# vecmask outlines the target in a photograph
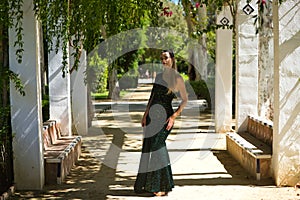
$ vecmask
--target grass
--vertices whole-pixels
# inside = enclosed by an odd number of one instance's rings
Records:
[[[104,100],[108,99],[106,100],[110,99],[108,97],[109,92],[107,91],[100,93],[91,93],[91,97],[95,100]],[[127,93],[129,92],[125,90],[121,90],[120,93],[120,97],[122,97]]]
[[[91,97],[95,100],[109,100],[108,95],[109,92],[107,91],[109,90],[105,91],[101,93],[91,93]],[[189,79],[187,74],[183,73],[181,73],[182,77],[183,77],[184,81],[188,81]],[[122,97],[129,92],[125,90],[121,90],[120,93],[120,97]]]
[[[106,92],[98,93],[91,93],[91,97],[96,100],[105,99],[109,99],[107,98],[108,96],[108,91],[104,91]]]

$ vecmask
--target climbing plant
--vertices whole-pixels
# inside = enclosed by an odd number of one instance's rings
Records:
[[[35,14],[42,25],[45,42],[48,49],[56,51],[61,48],[63,51],[62,74],[69,73],[78,68],[80,56],[83,49],[90,51],[102,41],[113,35],[126,30],[143,26],[145,16],[148,16],[152,25],[156,23],[160,5],[160,2],[155,0],[117,0],[113,1],[109,0],[103,0],[99,1],[91,0],[33,0]],[[0,149],[0,155],[5,155],[11,147],[12,136],[10,128],[9,90],[10,80],[14,83],[17,90],[23,95],[25,95],[22,84],[17,74],[9,70],[8,51],[8,29],[14,29],[15,36],[11,39],[16,50],[15,54],[18,62],[21,63],[24,50],[23,33],[23,0],[0,0],[0,37],[1,41],[0,48],[0,78],[1,82],[0,87],[0,101],[1,105],[0,114],[1,119],[0,124],[0,144],[11,144]],[[73,48],[71,55],[74,59],[74,65],[68,68],[68,60],[69,56],[68,45]],[[0,185],[7,178],[0,174],[1,180]],[[6,165],[5,169],[12,169],[11,165]],[[3,159],[0,163],[6,163]],[[9,179],[12,180],[12,175]]]
[[[13,172],[12,139],[12,135],[10,121],[10,112],[9,95],[10,81],[15,84],[16,90],[20,92],[21,95],[25,95],[22,84],[17,74],[9,70],[8,51],[8,29],[10,28],[14,29],[16,34],[14,37],[15,38],[13,44],[16,49],[16,58],[19,63],[23,62],[22,61],[23,49],[23,30],[22,25],[23,14],[22,10],[23,0],[0,0],[0,178],[0,194],[7,190],[13,183]]]
[[[48,46],[48,51],[62,49],[63,53],[62,62],[62,67],[63,77],[66,73],[70,73],[78,68],[81,54],[83,49],[90,53],[98,44],[119,33],[136,28],[141,28],[146,25],[152,26],[157,24],[158,14],[160,12],[161,2],[154,0],[117,0],[113,1],[109,0],[103,0],[99,1],[91,0],[67,0],[63,1],[57,0],[34,0],[34,10],[43,27],[45,40]],[[120,67],[120,60],[118,59],[111,63],[108,69],[109,73],[109,79],[110,96],[116,82],[116,69]],[[108,46],[108,52],[114,51],[122,49],[122,39],[114,47]],[[74,65],[69,67],[68,59],[69,57],[68,46],[72,46],[72,51],[71,55],[74,59]],[[110,58],[110,54],[104,56]]]
[[[63,1],[57,0],[46,1],[42,0],[34,0],[34,10],[43,27],[44,35],[48,45],[48,50],[57,50],[62,47],[63,51],[63,58],[62,69],[63,73],[70,72],[78,68],[79,60],[83,48],[89,52],[92,50],[102,41],[121,32],[135,28],[142,27],[144,18],[146,16],[151,16],[152,23],[155,24],[157,19],[157,15],[160,5],[160,1],[150,0],[133,1],[131,0],[117,0],[113,1],[107,0],[96,1],[92,0],[67,0]],[[67,69],[67,65],[68,53],[67,48],[69,44],[74,50],[72,54],[75,61],[74,65],[69,69]]]

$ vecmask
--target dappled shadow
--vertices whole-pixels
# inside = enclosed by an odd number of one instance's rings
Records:
[[[259,181],[254,179],[250,174],[246,172],[240,164],[233,158],[230,155],[227,151],[213,151],[212,149],[213,154],[225,168],[226,172],[222,171],[218,172],[214,172],[196,173],[188,174],[190,173],[182,174],[175,174],[174,177],[178,176],[179,178],[175,180],[175,184],[179,186],[185,186],[192,185],[192,186],[199,185],[197,186],[204,185],[251,185],[266,186],[275,185],[273,179],[263,179]],[[204,175],[213,177],[220,176],[216,178],[202,178],[192,179],[180,178],[181,175],[186,177],[191,176],[196,176],[194,175],[202,176]],[[222,176],[227,175],[229,176]]]
[[[127,172],[118,170],[117,164],[121,162],[126,162],[126,156],[120,160],[120,152],[115,151],[111,144],[120,147],[124,146],[126,134],[118,129],[104,127],[102,130],[105,134],[100,134],[96,131],[84,137],[82,156],[76,165],[66,179],[62,185],[49,185],[45,187],[43,191],[27,191],[17,192],[13,199],[27,199],[31,198],[62,199],[112,199],[117,196],[130,197],[148,197],[152,194],[137,194],[133,192],[133,187],[135,179],[135,175],[126,175]],[[214,151],[213,154],[225,168],[227,172],[221,171],[191,172],[188,168],[181,172],[174,171],[175,186],[190,186],[215,185],[273,185],[272,180],[264,180],[259,182],[250,177],[236,161],[225,151]],[[97,157],[97,151],[102,152],[102,157]],[[104,165],[107,161],[114,166],[110,166]],[[140,148],[130,150],[138,152]],[[196,153],[202,151],[190,149]],[[170,154],[174,151],[170,149]],[[105,135],[105,139],[101,138]],[[202,176],[207,178],[201,178]],[[204,161],[202,164],[205,165]],[[228,175],[228,177],[223,176]],[[208,178],[210,176],[213,178]]]
[[[115,184],[116,168],[119,156],[119,152],[115,151],[114,146],[122,147],[124,140],[124,132],[111,129],[104,130],[106,139],[105,139],[100,142],[91,136],[102,136],[102,134],[94,134],[83,139],[82,155],[79,160],[61,185],[46,185],[42,191],[17,191],[12,199],[46,198],[65,199],[96,199],[106,199],[106,197],[110,192],[109,186]],[[103,156],[97,157],[91,151],[91,149],[95,149],[104,152]],[[115,167],[109,167],[102,163],[110,163],[110,165],[115,165]],[[110,140],[109,144],[106,140]],[[88,146],[84,143],[88,143]]]
[[[79,160],[61,185],[46,185],[42,191],[17,191],[15,195],[12,199],[82,199],[121,199],[118,197],[148,197],[152,194],[136,194],[133,190],[133,186],[136,178],[135,169],[138,165],[142,142],[142,134],[140,126],[140,120],[143,114],[143,111],[136,112],[130,111],[129,115],[131,118],[129,122],[123,121],[122,118],[116,118],[111,111],[107,111],[98,115],[89,131],[88,135],[83,136],[82,154]],[[180,120],[199,120],[202,124],[194,123],[197,125],[190,124],[189,126],[175,127],[168,140],[175,142],[175,145],[171,146],[169,150],[170,155],[182,154],[184,161],[178,161],[185,165],[174,163],[174,171],[175,191],[177,186],[229,185],[273,185],[272,180],[264,180],[259,182],[249,176],[239,164],[225,151],[213,151],[200,143],[199,144],[203,146],[189,146],[185,150],[176,145],[185,140],[192,143],[197,138],[214,138],[213,134],[218,135],[212,131],[214,126],[213,119],[213,115],[210,110],[199,113],[199,116],[188,116]],[[214,164],[206,161],[212,159],[219,167],[208,166],[200,171],[197,167],[191,170],[190,166],[199,164],[199,167]],[[207,160],[196,157],[204,151]],[[116,113],[122,116],[127,116],[122,113]],[[123,130],[131,130],[127,132]]]

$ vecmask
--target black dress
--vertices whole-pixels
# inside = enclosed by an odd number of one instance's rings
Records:
[[[166,130],[166,121],[174,112],[171,103],[175,96],[173,92],[168,92],[168,88],[166,82],[162,79],[162,74],[158,74],[153,85],[150,98],[151,99],[149,112],[147,119],[146,127],[144,127],[144,135],[143,142],[142,153],[139,166],[139,170],[136,181],[134,187],[135,192],[139,193],[142,192],[167,192],[171,191],[174,186],[169,156],[166,146],[165,140],[166,140],[171,130]]]

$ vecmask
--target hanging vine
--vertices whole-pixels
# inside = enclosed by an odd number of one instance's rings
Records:
[[[20,64],[22,61],[22,56],[24,51],[23,46],[24,46],[23,37],[23,22],[22,24],[23,16],[23,12],[22,8],[23,4],[23,0],[1,0],[0,3],[0,21],[1,27],[4,31],[4,29],[9,30],[7,29],[12,28],[14,29],[16,34],[15,37],[14,46],[17,50],[16,51],[17,60]],[[6,35],[1,35],[1,39],[5,39]]]
[[[62,68],[63,74],[77,70],[82,50],[84,49],[89,52],[98,44],[107,38],[120,32],[141,26],[143,18],[146,14],[150,15],[155,23],[159,9],[159,2],[153,0],[149,1],[143,0],[144,1],[120,0],[113,1],[105,0],[100,1],[88,0],[67,0],[63,1],[57,0],[50,0],[46,1],[42,0],[34,0],[34,7],[35,13],[42,24],[44,32],[44,36],[48,44],[49,51],[53,50],[58,51],[62,46],[63,56]],[[68,68],[68,59],[69,57],[68,46],[72,47],[71,55],[74,59],[74,63],[72,67]]]
[[[21,63],[24,50],[23,31],[23,8],[22,10],[23,4],[23,0],[0,0],[0,28],[1,30],[0,37],[2,41],[8,41],[8,29],[10,28],[14,29],[15,34],[14,47],[16,48],[16,52],[15,52],[18,63]],[[25,96],[24,87],[19,78],[17,74],[9,70],[8,63],[5,59],[4,55],[6,51],[6,47],[2,44],[0,49],[1,57],[1,71],[0,76],[1,80],[6,81],[10,80],[14,83],[16,88],[20,93],[20,94]],[[3,83],[0,87],[1,93],[8,89],[8,87],[4,86]]]

